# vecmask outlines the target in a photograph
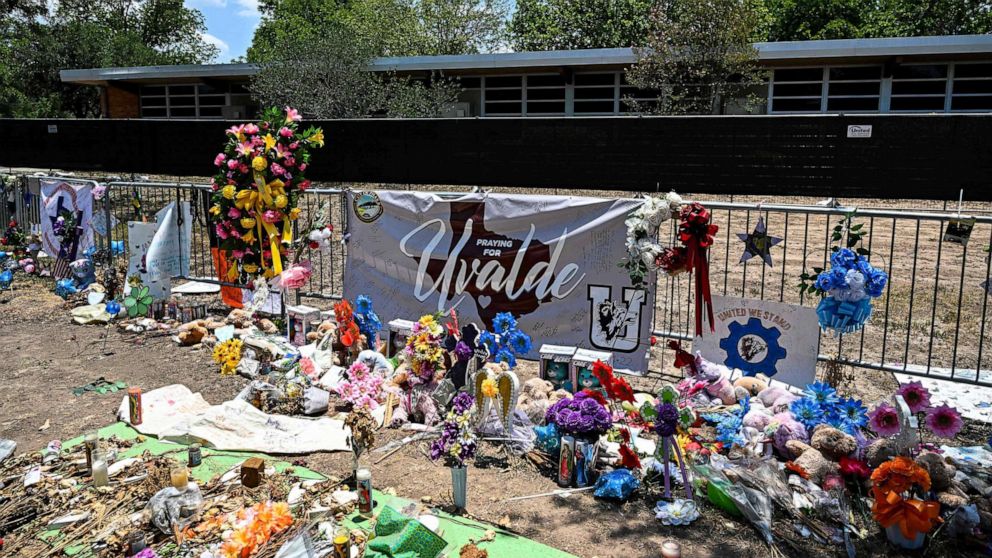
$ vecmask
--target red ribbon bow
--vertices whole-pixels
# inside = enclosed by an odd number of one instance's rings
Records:
[[[695,332],[697,336],[703,333],[702,319],[704,309],[706,313],[711,332],[715,330],[707,255],[706,251],[714,242],[713,236],[718,230],[718,226],[710,223],[711,217],[710,211],[700,204],[694,202],[683,207],[680,214],[679,239],[686,247],[686,269],[691,272],[695,270]]]

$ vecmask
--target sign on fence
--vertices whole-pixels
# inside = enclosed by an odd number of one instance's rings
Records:
[[[377,312],[385,321],[398,318],[415,320],[423,314],[456,310],[460,323],[474,322],[490,331],[495,314],[508,311],[518,318],[522,330],[543,343],[613,351],[615,366],[638,370],[646,367],[654,310],[654,289],[631,288],[629,276],[616,264],[625,252],[626,218],[640,201],[577,197],[469,194],[450,201],[428,192],[349,192],[348,197],[350,241],[345,275],[345,291],[351,298],[363,293],[372,297]],[[526,357],[537,360],[540,343],[536,343]]]
[[[802,387],[814,380],[818,353],[819,331],[815,309],[806,307],[770,301],[720,296],[713,296],[715,331],[694,339],[692,347],[708,360],[743,370],[746,375],[763,374],[775,380]]]
[[[182,202],[178,210],[176,203],[172,202],[156,214],[156,222],[149,223],[137,222],[128,222],[129,276],[137,274],[148,287],[153,298],[160,300],[168,297],[172,277],[187,277],[189,273],[191,228],[192,222],[189,202]]]
[[[41,221],[40,226],[44,252],[53,258],[58,257],[61,246],[61,240],[54,234],[53,227],[60,216],[73,215],[77,225],[83,230],[79,239],[76,254],[81,256],[93,243],[93,232],[90,223],[92,216],[92,204],[93,200],[92,185],[88,184],[84,185],[72,184],[58,179],[40,180],[41,198]]]

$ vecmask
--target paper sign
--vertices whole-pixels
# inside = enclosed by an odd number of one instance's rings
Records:
[[[103,211],[98,211],[93,214],[91,222],[91,226],[94,232],[102,236],[107,236],[108,234],[106,215]],[[111,214],[110,219],[111,225],[109,228],[111,230],[117,226],[118,220]]]
[[[158,228],[158,223],[128,222],[128,250],[129,256],[128,277],[136,275],[141,279],[143,284],[149,287],[149,294],[156,300],[162,300],[167,299],[171,290],[169,277],[152,273],[149,268],[148,261],[148,253]],[[128,286],[125,291],[129,292]]]
[[[814,308],[775,302],[731,297],[713,296],[715,333],[708,332],[693,341],[693,349],[700,352],[707,360],[722,363],[731,368],[741,369],[747,375],[763,374],[774,380],[801,387],[814,381],[819,343],[819,328]]]
[[[847,138],[872,138],[872,125],[849,125],[847,128]]]
[[[156,214],[156,219],[158,226],[152,243],[149,247],[147,262],[150,273],[168,277],[185,277],[189,276],[192,219],[189,202],[181,202],[181,213],[177,208],[176,203],[172,202]]]

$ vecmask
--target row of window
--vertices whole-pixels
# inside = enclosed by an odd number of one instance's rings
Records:
[[[770,113],[853,112],[911,112],[986,111],[992,110],[992,63],[955,63],[951,64],[920,64],[895,66],[886,76],[884,65],[775,69],[769,89]]]
[[[461,87],[467,91],[477,93],[482,116],[552,116],[575,115],[613,115],[631,112],[635,109],[625,99],[633,99],[640,103],[650,103],[656,96],[628,85],[624,72],[608,72],[604,73],[576,73],[570,82],[562,74],[542,74],[515,76],[461,77]]]
[[[142,118],[215,118],[219,119],[224,117],[224,106],[252,105],[250,94],[244,86],[237,84],[223,85],[183,84],[181,85],[142,86],[140,93],[140,109]]]

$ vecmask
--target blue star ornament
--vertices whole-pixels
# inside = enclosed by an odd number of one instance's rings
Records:
[[[770,249],[782,242],[782,238],[769,236],[767,232],[763,217],[759,217],[754,229],[752,233],[736,233],[740,240],[745,243],[745,248],[740,260],[740,264],[746,262],[756,256],[760,257],[766,265],[773,267]]]

